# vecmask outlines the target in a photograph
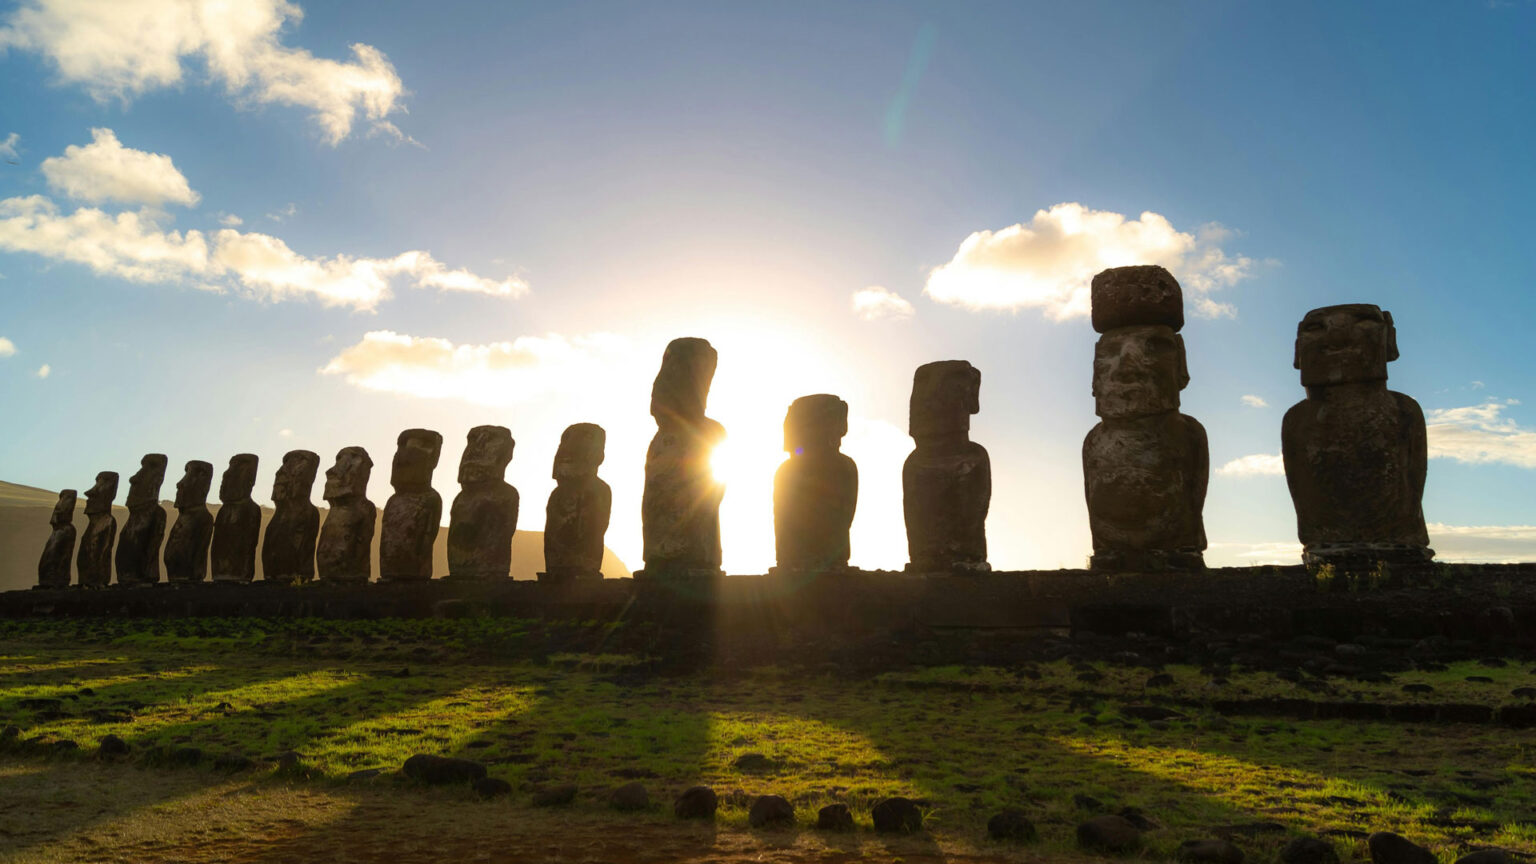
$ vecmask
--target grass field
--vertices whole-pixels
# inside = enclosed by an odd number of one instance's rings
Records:
[[[19,861],[586,860],[833,861],[855,859],[1089,860],[1074,847],[1074,827],[1093,812],[1135,807],[1160,826],[1146,834],[1143,858],[1173,858],[1181,841],[1228,835],[1255,861],[1269,861],[1295,835],[1328,837],[1345,859],[1365,857],[1364,835],[1390,829],[1428,846],[1445,861],[1484,845],[1536,856],[1536,733],[1483,724],[1419,724],[1220,716],[1200,706],[1210,700],[1257,697],[1504,704],[1536,682],[1530,662],[1400,673],[1388,681],[1290,681],[1265,673],[1231,673],[1218,680],[1194,668],[1053,662],[1006,669],[915,668],[855,679],[836,666],[655,673],[643,658],[590,654],[520,656],[517,647],[530,624],[514,621],[276,622],[204,621],[0,623],[0,725],[16,726],[0,751],[0,858]],[[481,802],[466,788],[419,788],[397,774],[401,762],[418,752],[479,760],[514,789],[510,796]],[[925,832],[900,839],[872,833],[869,810],[889,795],[917,799],[925,811]],[[985,820],[1003,807],[1022,807],[1039,828],[1038,843],[1009,847],[986,839]],[[797,808],[798,830],[765,832],[747,828],[747,807],[758,794],[784,795]],[[723,804],[713,824],[681,822],[670,815],[674,795],[697,782],[715,787]],[[638,814],[611,811],[605,793],[632,780],[647,786],[653,806]],[[810,830],[821,806],[837,801],[852,808],[858,829],[850,835]],[[568,810],[534,809],[529,797],[538,788],[568,783],[581,789]],[[95,756],[103,736],[117,735],[133,748],[115,761]],[[1137,712],[1157,698],[1169,717]]]

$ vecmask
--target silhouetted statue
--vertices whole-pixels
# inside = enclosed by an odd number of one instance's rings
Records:
[[[78,583],[81,587],[94,588],[106,587],[110,582],[112,570],[112,554],[117,528],[115,518],[112,513],[112,504],[117,492],[119,478],[117,472],[99,472],[92,488],[87,490],[85,512],[88,522],[80,541],[77,556]]]
[[[77,497],[77,490],[67,489],[61,491],[50,520],[53,529],[47,541],[38,565],[38,588],[68,588],[71,581],[71,559],[75,551],[76,531],[72,521]]]
[[[1155,265],[1114,268],[1099,273],[1092,281],[1092,321],[1101,336],[1095,348],[1092,390],[1100,422],[1088,434],[1082,447],[1085,487],[1093,544],[1092,569],[1129,571],[1202,568],[1206,542],[1202,514],[1209,473],[1209,459],[1206,432],[1198,421],[1179,412],[1180,392],[1189,382],[1184,344],[1178,332],[1183,323],[1182,290],[1173,276],[1164,268]]]
[[[214,582],[249,583],[254,579],[256,555],[260,535],[261,509],[252,499],[259,458],[253,454],[238,454],[232,457],[221,479],[219,494],[221,506],[216,516],[211,548],[210,576]]]
[[[1355,570],[1371,569],[1379,562],[1400,565],[1424,564],[1433,558],[1421,505],[1428,461],[1425,422],[1421,407],[1411,397],[1387,389],[1387,363],[1399,357],[1392,315],[1371,304],[1346,304],[1310,310],[1298,325],[1294,361],[1308,396],[1288,410],[1282,423],[1282,448],[1287,479],[1295,508],[1304,561],[1310,566],[1328,564]]]
[[[519,513],[518,491],[504,480],[505,471],[513,456],[515,443],[509,429],[495,425],[482,425],[470,429],[458,473],[461,490],[452,503],[448,539],[448,578],[454,580],[493,580],[509,578],[512,541]]]
[[[423,581],[432,579],[432,548],[441,525],[442,497],[431,487],[431,478],[440,457],[443,436],[433,430],[409,429],[400,433],[392,465],[391,484],[395,490],[386,503],[383,516],[380,552],[380,581]]]
[[[294,450],[285,454],[275,476],[273,488],[274,513],[265,531],[261,552],[264,581],[288,584],[309,582],[315,577],[315,552],[320,523],[319,509],[311,502],[312,489],[321,461],[317,453],[305,450]]]
[[[194,460],[186,463],[184,476],[176,485],[177,494],[174,503],[179,513],[165,543],[164,562],[168,581],[181,584],[200,583],[206,579],[210,545],[215,521],[207,506],[207,499],[211,486],[213,467],[210,462]]]
[[[327,470],[323,497],[331,506],[321,529],[316,554],[318,576],[322,581],[362,583],[372,578],[371,549],[377,514],[376,506],[365,497],[373,463],[363,447],[351,446],[339,450],[334,466]]]
[[[928,363],[916,369],[909,407],[909,433],[917,445],[903,465],[903,501],[910,559],[906,569],[915,572],[989,571],[985,527],[991,496],[990,459],[984,447],[969,440],[970,416],[979,412],[980,371],[964,360],[951,360]]]
[[[115,556],[117,580],[120,585],[137,586],[158,584],[161,574],[161,546],[165,535],[166,515],[158,500],[167,465],[167,457],[162,454],[147,454],[141,459],[141,469],[129,478],[130,486],[125,504],[129,512],[118,540]]]
[[[818,571],[846,569],[850,555],[849,533],[857,502],[858,474],[854,460],[838,451],[847,430],[848,404],[836,396],[822,394],[800,397],[789,406],[784,423],[784,448],[791,456],[776,470],[774,488],[774,518],[777,568],[789,570]]]
[[[720,574],[719,506],[725,490],[712,473],[711,454],[726,434],[721,424],[705,416],[708,394],[717,363],[717,351],[703,338],[679,338],[668,344],[651,395],[651,413],[659,426],[647,452],[642,509],[645,576],[658,577]]]
[[[602,427],[589,423],[580,423],[568,427],[563,433],[554,461],[552,475],[557,483],[547,502],[544,536],[545,571],[538,574],[541,581],[563,581],[602,578],[601,568],[604,552],[604,537],[610,521],[612,497],[610,487],[596,475],[604,459],[606,434]]]

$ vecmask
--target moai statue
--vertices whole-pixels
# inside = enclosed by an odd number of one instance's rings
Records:
[[[458,473],[458,480],[462,488],[452,503],[448,539],[448,579],[470,581],[507,579],[510,575],[511,545],[519,513],[518,491],[504,480],[505,471],[512,458],[515,444],[509,429],[495,425],[483,425],[470,429]]]
[[[1328,564],[1351,570],[1369,570],[1379,565],[1422,565],[1433,559],[1421,506],[1427,467],[1426,427],[1422,409],[1413,398],[1387,389],[1387,363],[1399,357],[1392,315],[1371,304],[1345,304],[1308,311],[1298,326],[1294,359],[1307,397],[1288,410],[1282,423],[1282,449],[1287,480],[1295,508],[1304,561],[1309,566]]]
[[[311,502],[312,490],[320,462],[318,454],[305,450],[294,450],[285,454],[275,476],[273,488],[274,513],[266,529],[261,548],[264,581],[288,584],[309,582],[314,578],[316,545],[320,523],[319,509]]]
[[[409,582],[431,580],[433,568],[433,546],[440,528],[442,505],[441,497],[431,486],[432,474],[439,460],[443,437],[437,432],[424,429],[407,429],[399,435],[392,465],[391,484],[395,490],[386,503],[383,516],[380,552],[380,581]]]
[[[115,558],[118,584],[128,586],[147,586],[159,583],[161,574],[161,546],[165,535],[166,515],[158,500],[168,461],[164,454],[147,454],[142,458],[140,470],[130,477],[130,487],[125,504],[129,513],[118,540]]]
[[[76,541],[76,530],[72,521],[77,498],[77,490],[67,489],[61,491],[50,520],[53,529],[45,545],[38,567],[38,589],[68,588],[71,581],[71,559],[74,553]]]
[[[985,528],[991,493],[990,459],[985,448],[969,439],[970,416],[979,412],[980,372],[967,361],[953,360],[928,363],[916,369],[909,405],[909,433],[916,443],[903,468],[903,507],[909,547],[908,573],[989,572]]]
[[[117,529],[116,520],[112,513],[112,504],[117,492],[119,478],[117,472],[99,472],[93,487],[86,492],[87,501],[84,511],[88,520],[86,529],[80,540],[76,561],[79,586],[87,588],[103,588],[110,583],[112,568],[112,552]]]
[[[251,498],[257,473],[258,457],[253,454],[238,454],[230,459],[229,465],[222,477],[219,495],[221,506],[216,516],[211,548],[211,574],[213,582],[248,583],[254,579],[256,555],[260,534],[261,508]]]
[[[371,550],[377,513],[375,505],[365,497],[373,463],[364,448],[350,445],[339,451],[334,465],[327,470],[323,496],[331,506],[321,529],[316,552],[317,573],[320,580],[330,582],[365,583],[372,577]]]
[[[858,473],[854,460],[838,451],[847,430],[848,404],[836,396],[822,394],[800,397],[789,406],[784,423],[784,448],[791,456],[776,470],[774,486],[774,517],[777,569],[795,571],[847,570],[850,553],[849,531],[855,512],[858,489]]]
[[[1152,265],[1111,268],[1093,277],[1091,292],[1093,329],[1102,334],[1095,347],[1092,386],[1096,414],[1102,419],[1088,434],[1083,445],[1085,488],[1093,546],[1091,569],[1131,571],[1203,569],[1203,552],[1207,545],[1202,514],[1210,469],[1206,432],[1198,421],[1179,412],[1181,391],[1188,383],[1185,347],[1179,332],[1184,322],[1181,287],[1167,269]]]
[[[717,352],[704,338],[679,338],[668,344],[651,394],[651,413],[659,426],[647,452],[642,508],[644,577],[661,578],[719,575],[721,559],[719,509],[725,487],[714,478],[710,459],[715,446],[726,437],[722,425],[705,416],[708,393],[717,364]]]
[[[564,430],[554,461],[552,475],[558,484],[548,499],[544,535],[545,572],[538,573],[540,581],[559,582],[602,578],[601,567],[604,551],[604,539],[611,515],[611,489],[596,474],[604,459],[606,434],[602,427],[589,423],[577,423]]]
[[[186,462],[184,476],[176,485],[175,505],[178,515],[165,543],[164,558],[167,580],[174,584],[190,584],[203,582],[207,574],[210,544],[213,534],[215,521],[207,506],[207,499],[211,486],[213,467],[211,463],[199,460]]]

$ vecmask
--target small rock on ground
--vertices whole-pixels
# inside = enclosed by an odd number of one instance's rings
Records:
[[[854,826],[853,818],[850,810],[845,804],[835,803],[822,807],[818,812],[816,829],[826,831],[851,831]]]
[[[470,760],[426,754],[417,754],[408,758],[402,768],[402,772],[408,777],[419,782],[436,785],[445,784],[472,783],[487,776],[487,769],[483,764]]]
[[[532,794],[531,804],[536,807],[555,807],[569,805],[574,799],[579,788],[573,784],[562,784],[537,790]]]
[[[103,757],[109,757],[127,755],[131,750],[131,746],[118,736],[111,733],[100,738],[98,754]]]
[[[987,823],[988,834],[991,839],[1009,842],[1031,842],[1037,838],[1036,828],[1024,811],[1010,808],[1002,811],[992,816]]]
[[[622,811],[636,811],[646,809],[650,804],[648,792],[640,782],[632,782],[616,788],[609,796],[609,803],[614,809]]]
[[[1280,859],[1283,864],[1339,864],[1339,858],[1332,844],[1318,838],[1296,838],[1286,845],[1280,853]]]
[[[1371,835],[1367,841],[1372,861],[1376,864],[1437,864],[1437,857],[1425,848],[1413,843],[1400,835],[1390,832],[1378,832]]]
[[[737,758],[732,765],[738,770],[752,772],[769,771],[775,767],[774,761],[760,753],[746,753]]]
[[[489,799],[509,795],[512,790],[510,782],[499,778],[485,777],[474,781],[472,787],[475,793],[482,799]]]
[[[1208,840],[1190,840],[1181,844],[1177,852],[1178,860],[1192,864],[1242,864],[1245,857],[1243,851],[1233,844],[1224,840],[1210,839]]]
[[[882,833],[914,833],[922,830],[922,814],[915,802],[903,797],[892,797],[878,802],[871,811],[872,820],[876,831]]]
[[[793,824],[795,818],[794,809],[785,798],[775,795],[766,795],[756,798],[749,811],[749,824],[754,828],[760,828]]]
[[[699,785],[688,788],[674,801],[674,813],[677,817],[686,819],[693,818],[706,819],[713,818],[718,808],[718,797],[711,787]]]
[[[1105,815],[1092,818],[1080,824],[1076,830],[1076,838],[1079,846],[1087,850],[1108,852],[1114,854],[1124,854],[1138,849],[1141,844],[1141,832],[1135,825],[1123,817],[1116,815]]]
[[[1509,854],[1501,849],[1482,849],[1467,854],[1456,859],[1455,864],[1513,864],[1513,860]]]

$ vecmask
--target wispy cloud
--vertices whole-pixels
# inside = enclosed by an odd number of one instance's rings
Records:
[[[0,158],[11,160],[15,160],[19,158],[18,146],[19,140],[19,133],[12,132],[2,141],[0,141]]]
[[[1479,405],[1426,411],[1429,456],[1473,464],[1503,463],[1523,468],[1536,468],[1536,431],[1519,425],[1516,421],[1502,415],[1506,408],[1518,404],[1518,400],[1489,400]]]
[[[897,294],[881,286],[870,286],[854,292],[851,299],[852,308],[856,315],[865,320],[893,319],[898,320],[910,318],[914,315],[914,309],[911,303]]]
[[[1283,458],[1281,454],[1266,454],[1261,453],[1243,456],[1229,461],[1218,468],[1216,473],[1225,476],[1283,476],[1285,472]]]
[[[1246,394],[1240,397],[1242,404],[1251,408],[1267,408],[1269,403],[1260,396],[1251,394]]]
[[[51,366],[48,364],[42,364],[35,372],[36,377],[40,379],[47,379],[51,373]]]
[[[50,186],[68,197],[92,203],[110,202],[157,207],[167,204],[196,205],[200,198],[169,156],[124,147],[110,128],[91,129],[93,139],[92,144],[68,146],[63,155],[46,158],[40,167]]]
[[[1030,221],[995,230],[976,231],[965,239],[949,262],[930,271],[925,291],[932,299],[974,310],[1015,310],[1038,307],[1051,319],[1060,321],[1090,314],[1090,285],[1092,276],[1106,268],[1135,264],[1160,264],[1170,269],[1179,280],[1197,315],[1208,317],[1232,316],[1236,309],[1211,297],[1212,293],[1252,276],[1258,262],[1243,255],[1229,255],[1222,247],[1233,232],[1212,222],[1190,232],[1177,230],[1165,217],[1150,211],[1133,220],[1119,213],[1093,210],[1073,201],[1037,211]]]
[[[221,214],[218,218],[218,223],[225,227],[233,228],[243,226],[244,220],[240,217],[233,214]]]

